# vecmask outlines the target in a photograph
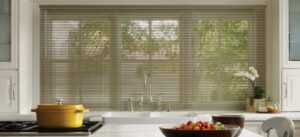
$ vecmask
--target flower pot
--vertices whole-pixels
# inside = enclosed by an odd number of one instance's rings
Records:
[[[260,99],[258,99],[248,98],[246,102],[246,111],[249,112],[257,112],[258,109],[260,104],[263,103],[265,103],[265,99],[264,98]]]

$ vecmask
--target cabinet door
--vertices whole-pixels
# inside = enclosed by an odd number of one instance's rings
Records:
[[[282,80],[283,84],[282,89],[282,110],[285,111],[300,111],[300,73],[300,69],[284,69],[282,75]]]
[[[279,1],[280,11],[280,32],[280,40],[281,42],[280,47],[280,51],[282,55],[281,58],[283,63],[283,67],[286,68],[300,68],[300,53],[299,55],[300,49],[300,31],[299,33],[300,27],[300,10],[299,5],[300,7],[300,1],[298,0],[281,0]]]
[[[298,0],[289,0],[289,35],[289,61],[300,61],[300,53],[299,55],[300,49],[300,14],[300,10],[299,5],[300,7],[300,1]]]
[[[1,28],[0,35],[0,69],[13,69],[17,68],[17,45],[17,37],[16,39],[17,34],[16,32],[17,28],[16,7],[17,5],[15,0],[0,0],[0,24]]]
[[[17,85],[16,87],[17,81],[17,71],[15,70],[0,70],[0,109],[0,113],[7,112],[17,112]]]

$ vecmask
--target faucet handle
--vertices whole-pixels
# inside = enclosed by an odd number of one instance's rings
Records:
[[[141,94],[139,100],[141,101],[145,100],[143,98],[143,94],[142,96]]]
[[[160,103],[161,99],[161,95],[158,95],[157,97],[157,101],[159,101]]]
[[[162,96],[166,94],[162,93],[159,93],[158,95],[157,93],[157,101],[161,101]]]
[[[144,97],[142,93],[134,93],[135,96],[139,96],[138,100],[141,101],[143,101],[143,97]]]
[[[58,105],[62,105],[63,99],[57,98],[56,100]]]
[[[129,108],[131,112],[134,112],[133,105],[133,99],[130,98],[128,99],[129,103]]]

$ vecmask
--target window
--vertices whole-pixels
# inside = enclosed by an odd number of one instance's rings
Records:
[[[154,99],[161,95],[163,110],[170,102],[175,110],[200,110],[216,109],[239,110],[244,108],[246,98],[251,95],[251,87],[246,80],[242,81],[234,77],[234,73],[239,70],[245,70],[250,66],[255,66],[260,74],[258,85],[265,87],[266,82],[266,44],[265,7],[258,7],[228,8],[224,7],[214,8],[159,8],[141,8],[135,7],[131,8],[97,7],[90,8],[70,7],[66,8],[51,6],[42,6],[41,10],[40,63],[40,93],[41,103],[53,103],[57,98],[61,98],[70,103],[81,103],[94,110],[128,110],[128,98],[137,98],[141,95],[148,95],[149,85],[144,85],[145,76],[150,73],[151,85]],[[145,104],[145,109],[150,111],[157,109],[154,104]]]

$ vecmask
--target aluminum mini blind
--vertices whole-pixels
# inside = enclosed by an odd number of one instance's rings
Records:
[[[265,88],[266,82],[266,12],[264,7],[255,6],[247,7],[181,7],[167,7],[159,6],[155,7],[121,6],[117,7],[109,6],[78,7],[66,6],[42,6],[40,14],[40,103],[54,103],[58,97],[68,103],[81,103],[93,110],[129,110],[129,104],[128,99],[138,100],[141,95],[145,95],[145,101],[151,87],[154,100],[161,96],[161,110],[165,110],[170,102],[172,110],[208,110],[213,109],[240,110],[245,108],[245,99],[252,95],[250,82],[233,76],[236,71],[247,70],[250,65],[257,68],[260,75],[257,84]],[[150,103],[144,103],[144,110],[152,111],[157,109],[157,105]],[[138,108],[139,104],[135,102],[134,107]],[[147,81],[145,86],[145,79],[149,75]]]

